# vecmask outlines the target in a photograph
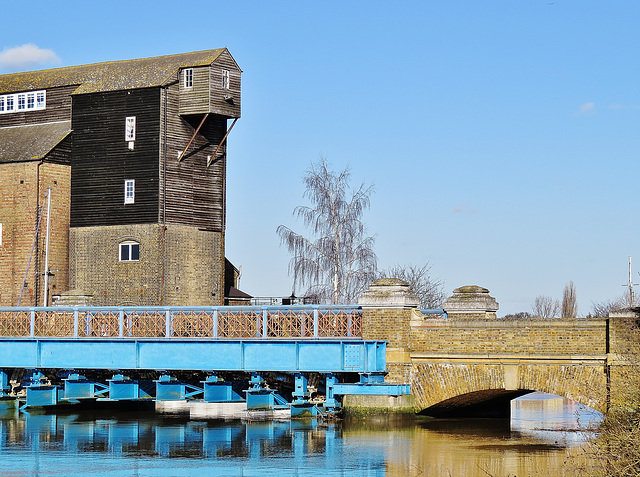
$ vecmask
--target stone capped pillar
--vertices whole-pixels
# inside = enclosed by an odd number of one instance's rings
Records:
[[[418,297],[410,288],[408,283],[402,280],[393,278],[383,278],[372,283],[369,289],[360,296],[359,304],[362,308],[362,335],[364,340],[372,340],[387,341],[387,348],[386,359],[388,374],[386,378],[386,382],[397,383],[408,383],[411,365],[410,350],[411,319],[413,311],[418,309],[419,303]]]
[[[449,318],[474,319],[496,319],[496,312],[499,306],[495,298],[489,295],[489,290],[480,286],[472,285],[468,285],[457,288],[453,291],[453,295],[445,301],[443,308]]]
[[[409,284],[403,280],[392,278],[383,278],[373,282],[368,290],[361,295],[358,304],[362,307],[363,315],[362,333],[365,340],[383,340],[388,341],[388,346],[408,348],[410,330],[411,310],[418,307],[419,300],[416,294],[409,288]]]

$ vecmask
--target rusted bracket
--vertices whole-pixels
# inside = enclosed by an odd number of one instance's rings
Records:
[[[207,167],[209,167],[211,163],[215,160],[219,151],[225,142],[228,136],[238,119],[239,118],[234,118],[234,119],[231,125],[225,134],[220,143],[216,149],[213,155],[208,159],[207,163]]]
[[[195,138],[204,123],[208,117],[210,113],[206,113],[200,123],[184,150],[179,154],[178,158],[178,162],[180,162],[185,155]]]

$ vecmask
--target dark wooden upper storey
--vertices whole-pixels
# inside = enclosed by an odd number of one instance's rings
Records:
[[[194,226],[207,230],[224,231],[225,210],[226,145],[223,141],[230,118],[239,118],[241,109],[241,71],[226,48],[168,56],[104,63],[6,75],[0,75],[0,99],[26,92],[46,92],[46,107],[0,112],[0,143],[6,137],[5,147],[0,146],[0,163],[22,160],[51,160],[70,163],[72,167],[71,227],[159,222]],[[135,180],[135,204],[123,203],[123,183],[128,180]],[[135,145],[125,141],[125,123],[128,117],[136,117]]]

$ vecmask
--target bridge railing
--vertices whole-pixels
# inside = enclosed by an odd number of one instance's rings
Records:
[[[357,338],[362,336],[362,312],[359,306],[303,305],[299,306],[225,307],[42,307],[0,308],[0,337],[22,337],[133,338],[181,337],[194,338],[264,338]]]

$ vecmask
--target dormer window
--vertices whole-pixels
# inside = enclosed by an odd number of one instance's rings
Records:
[[[229,71],[223,69],[222,72],[222,88],[225,89],[229,89]]]
[[[187,68],[183,70],[183,84],[185,88],[192,88],[193,86],[193,68]]]
[[[13,112],[30,110],[31,111],[46,109],[46,90],[38,91],[0,95],[0,114]]]

